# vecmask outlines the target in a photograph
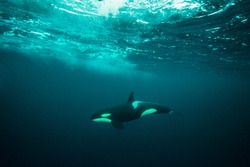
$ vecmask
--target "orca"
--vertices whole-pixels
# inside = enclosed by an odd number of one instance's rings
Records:
[[[98,111],[92,115],[90,119],[95,122],[104,122],[111,123],[114,127],[119,129],[123,129],[124,127],[123,123],[126,122],[141,118],[142,117],[154,114],[161,114],[159,113],[167,114],[171,114],[173,111],[163,105],[151,102],[135,101],[134,98],[134,92],[132,91],[129,96],[127,102],[116,106]]]

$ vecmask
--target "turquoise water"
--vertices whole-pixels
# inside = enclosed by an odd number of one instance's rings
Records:
[[[84,0],[0,0],[0,127],[1,131],[0,166],[7,167],[53,167],[57,166],[64,167],[110,167],[114,166],[121,167],[135,166],[152,167],[181,167],[185,166],[200,167],[223,166],[234,166],[249,167],[250,116],[249,112],[250,96],[250,22],[250,2],[246,0]],[[108,123],[92,122],[90,118],[92,114],[101,109],[114,106],[126,102],[130,91],[135,91],[135,100],[160,103],[181,114],[147,116],[124,124],[125,130],[116,129]]]
[[[89,68],[103,71],[116,71],[119,69],[141,69],[149,70],[153,67],[160,65],[167,67],[173,65],[187,66],[189,68],[211,72],[217,72],[217,69],[232,72],[238,71],[249,72],[249,2],[236,0],[210,1],[160,0],[107,0],[103,1],[91,0],[82,1],[66,0],[61,1],[51,0],[40,1],[36,0],[27,1],[21,0],[3,0],[1,3],[0,19],[1,29],[1,48],[4,49],[18,51],[32,56],[43,57],[51,57],[60,59],[70,64],[81,64]]]

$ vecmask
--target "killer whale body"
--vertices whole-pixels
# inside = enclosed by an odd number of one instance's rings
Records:
[[[113,107],[101,110],[95,113],[91,116],[91,120],[97,122],[107,122],[112,124],[115,128],[122,129],[124,128],[123,123],[126,122],[141,118],[141,117],[149,115],[162,113],[166,114],[170,114],[174,111],[172,111],[167,107],[163,106],[163,105],[151,102],[135,101],[134,98],[134,92],[132,91],[129,96],[127,102]]]

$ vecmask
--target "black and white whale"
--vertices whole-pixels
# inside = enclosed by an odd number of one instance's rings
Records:
[[[135,101],[134,98],[134,92],[131,92],[126,103],[121,104],[113,107],[101,110],[95,113],[91,116],[91,120],[97,122],[104,122],[111,123],[115,128],[122,129],[124,128],[123,123],[123,122],[127,122],[133,120],[149,115],[161,113],[168,114],[170,114],[174,111],[172,111],[167,107],[163,106],[163,105],[151,102]]]

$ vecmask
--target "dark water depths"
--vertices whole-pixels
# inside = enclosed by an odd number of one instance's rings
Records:
[[[248,156],[250,148],[250,89],[249,28],[250,6],[249,1],[226,0],[220,1],[150,0],[109,0],[101,1],[46,0],[42,1],[34,0],[0,0],[0,101],[1,157],[0,166],[39,166],[43,167],[58,166],[145,166],[167,166],[171,167],[182,166],[239,166],[246,167],[250,165]],[[95,123],[90,121],[90,116],[97,110],[125,102],[131,90],[135,90],[135,100],[152,101],[162,103],[176,111],[182,113],[183,117],[176,115],[154,115],[126,123],[124,130],[118,130],[105,123]]]

